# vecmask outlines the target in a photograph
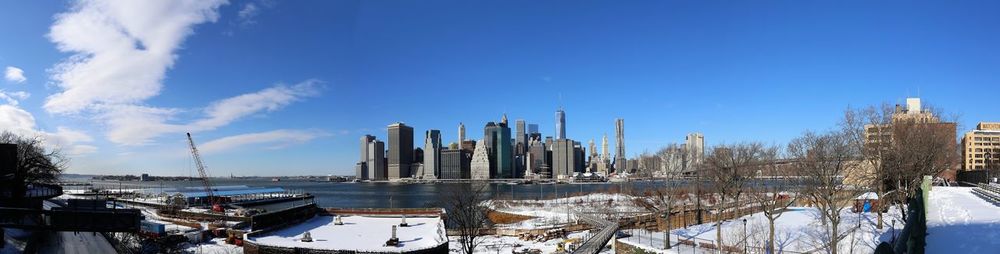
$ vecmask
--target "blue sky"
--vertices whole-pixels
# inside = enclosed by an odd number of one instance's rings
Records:
[[[543,135],[552,135],[555,108],[566,108],[568,137],[586,142],[614,132],[614,118],[625,118],[627,151],[631,155],[682,140],[687,132],[701,131],[709,144],[756,140],[780,145],[806,130],[832,129],[846,107],[900,102],[907,96],[921,96],[925,102],[959,116],[961,133],[982,121],[1000,121],[997,101],[1000,60],[1000,1],[751,1],[257,1],[88,1],[0,1],[0,66],[6,73],[0,84],[0,128],[43,138],[70,155],[69,173],[189,175],[192,168],[183,133],[193,132],[212,175],[299,175],[352,174],[360,135],[373,134],[386,140],[385,126],[400,120],[416,128],[418,147],[426,129],[440,129],[446,142],[454,141],[458,122],[465,122],[470,138],[480,138],[482,125],[503,115],[540,125]]]

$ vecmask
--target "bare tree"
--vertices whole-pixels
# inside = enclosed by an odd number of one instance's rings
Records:
[[[766,149],[761,143],[739,143],[730,145],[719,145],[713,148],[710,153],[705,156],[705,163],[704,172],[707,178],[712,182],[711,187],[715,193],[719,195],[721,201],[714,204],[717,220],[717,240],[720,247],[723,246],[722,230],[721,229],[725,209],[728,205],[726,201],[728,197],[735,201],[733,207],[738,208],[742,205],[740,202],[740,197],[745,190],[748,178],[752,173],[752,168],[759,163],[759,160]]]
[[[829,227],[827,231],[829,238],[825,244],[829,249],[829,253],[836,254],[840,238],[839,226],[842,220],[840,213],[850,205],[850,200],[858,194],[861,189],[842,184],[844,175],[854,169],[857,165],[855,158],[859,152],[850,143],[846,134],[842,132],[833,132],[822,134],[807,132],[802,136],[795,139],[788,145],[788,153],[791,157],[796,159],[796,167],[802,174],[804,189],[803,194],[807,195],[818,209],[822,219]]]
[[[461,250],[465,253],[470,254],[474,252],[478,244],[482,242],[480,236],[484,230],[488,228],[490,222],[487,215],[488,209],[484,203],[488,197],[489,184],[461,184],[447,185],[444,190],[439,192],[438,205],[446,209],[447,215],[447,220],[449,227],[458,231]]]
[[[796,184],[796,177],[788,177],[787,171],[783,169],[779,162],[780,155],[778,147],[768,147],[760,154],[759,163],[754,168],[757,176],[767,176],[768,178],[759,177],[750,184],[750,191],[748,197],[753,204],[761,208],[764,216],[768,222],[768,235],[766,246],[767,253],[775,253],[775,222],[783,213],[788,207],[792,205],[798,196],[789,193]]]
[[[43,145],[44,140],[40,137],[30,137],[19,135],[9,131],[0,132],[0,144],[17,144],[17,150],[16,173],[27,183],[52,183],[56,182],[64,167],[66,160],[59,149],[46,149]]]
[[[855,150],[859,151],[861,160],[866,166],[857,170],[862,172],[860,176],[856,175],[858,179],[868,180],[865,182],[856,183],[865,186],[874,193],[884,202],[875,202],[873,208],[877,214],[877,229],[883,228],[883,207],[889,199],[887,193],[892,190],[891,180],[895,175],[895,170],[886,167],[885,159],[890,156],[892,144],[893,107],[888,104],[884,103],[879,106],[872,106],[862,109],[856,109],[848,108],[845,112],[844,117],[840,123],[840,127]]]
[[[658,174],[664,179],[664,185],[660,188],[654,188],[650,194],[639,199],[639,203],[649,211],[661,215],[666,224],[664,243],[665,248],[670,249],[670,241],[669,232],[671,228],[670,215],[673,210],[673,205],[674,201],[673,196],[677,194],[675,179],[688,169],[691,157],[688,151],[683,145],[673,144],[669,144],[668,146],[661,149],[655,154],[656,161],[660,164]]]
[[[893,173],[897,189],[901,198],[896,200],[901,204],[914,197],[919,190],[923,176],[934,176],[957,165],[959,158],[955,140],[955,123],[933,122],[922,122],[910,120],[897,120],[893,126],[893,139],[889,164],[896,169]],[[903,208],[903,218],[905,221],[907,214]]]

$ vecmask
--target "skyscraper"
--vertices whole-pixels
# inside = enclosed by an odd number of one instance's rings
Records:
[[[527,131],[529,135],[532,134],[539,134],[540,137],[540,133],[538,130],[538,124],[528,124],[527,127]]]
[[[541,139],[533,136],[529,141],[529,145],[528,154],[530,154],[529,160],[527,164],[531,166],[527,169],[533,173],[538,174],[543,174],[543,176],[548,176],[542,169],[547,166],[545,164],[546,151],[545,144],[543,144]]]
[[[505,122],[507,116],[504,116],[499,124],[492,122],[487,123],[484,129],[484,136],[491,163],[491,177],[496,178],[511,178],[515,177],[513,163],[513,150],[511,130]]]
[[[457,143],[459,144],[460,148],[465,140],[465,128],[464,124],[460,122],[458,132],[458,141]]]
[[[360,180],[368,180],[370,177],[368,167],[370,166],[368,163],[369,154],[368,149],[369,143],[375,140],[375,137],[371,135],[363,135],[360,140],[360,153],[359,160],[356,166],[356,178]]]
[[[596,145],[593,139],[592,138],[589,142],[589,149],[590,153],[588,157],[587,172],[597,172],[598,168],[598,163],[599,159],[596,147]]]
[[[619,118],[615,120],[616,128],[616,152],[615,163],[614,167],[616,172],[621,172],[627,168],[627,162],[625,154],[624,135],[624,124],[623,119]]]
[[[412,177],[411,168],[411,163],[414,157],[413,136],[413,128],[402,123],[397,122],[388,126],[389,140],[388,173],[388,179],[393,180],[408,177]]]
[[[551,166],[552,170],[552,178],[565,179],[573,175],[574,171],[576,168],[576,153],[577,151],[574,147],[575,143],[573,140],[565,139],[556,139],[551,143],[552,158],[552,162]]]
[[[444,149],[441,153],[441,171],[439,175],[439,179],[470,179],[471,159],[470,153],[461,149]]]
[[[565,128],[565,113],[561,108],[556,111],[555,115],[556,131],[555,139],[566,139]]]
[[[704,136],[700,133],[694,132],[687,134],[685,142],[685,146],[687,150],[690,154],[692,164],[697,165],[703,163],[704,157]]]
[[[515,143],[514,141],[515,147],[515,155],[522,155],[526,152],[527,146],[527,135],[525,127],[526,127],[525,121],[522,119],[517,119],[515,122]]]
[[[387,169],[385,153],[385,144],[381,140],[374,139],[368,143],[367,150],[368,157],[366,162],[369,180],[387,180]]]
[[[515,122],[515,130],[516,130],[514,139],[515,139],[513,152],[514,154],[513,176],[519,178],[525,175],[526,162],[527,144],[527,136],[525,127],[525,121],[522,119],[517,119]]]
[[[476,180],[486,180],[490,179],[490,165],[489,154],[486,146],[487,140],[482,139],[478,141],[477,140],[470,164],[471,170],[471,179]]]
[[[441,157],[441,151],[442,149],[440,131],[438,130],[427,130],[425,134],[425,145],[424,149],[423,166],[424,170],[423,175],[423,179],[434,179],[440,175]]]

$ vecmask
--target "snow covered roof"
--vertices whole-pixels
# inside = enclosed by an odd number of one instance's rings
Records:
[[[254,237],[248,236],[247,241],[269,246],[288,247],[331,250],[347,250],[365,252],[403,252],[435,248],[447,242],[443,220],[439,217],[406,217],[407,227],[398,227],[401,221],[401,217],[342,216],[343,225],[335,225],[335,216],[316,216],[306,222]],[[390,238],[392,225],[397,225],[397,237],[400,242],[399,246],[384,246],[386,241]],[[305,242],[299,241],[307,231],[311,234],[313,242]]]

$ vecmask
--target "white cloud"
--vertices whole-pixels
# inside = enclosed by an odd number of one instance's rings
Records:
[[[281,129],[272,131],[237,135],[216,139],[205,143],[199,146],[199,150],[205,153],[216,153],[228,150],[251,146],[262,147],[270,149],[278,149],[307,142],[311,140],[330,135],[324,132],[313,130],[297,130]]]
[[[238,17],[242,24],[252,24],[256,22],[252,19],[260,13],[260,9],[254,2],[250,2],[245,4],[243,8],[238,12]]]
[[[24,72],[22,69],[12,66],[7,66],[5,70],[5,79],[10,82],[17,83],[22,83],[26,81],[28,79],[24,76]]]
[[[17,106],[20,100],[24,100],[28,98],[30,94],[24,91],[8,92],[10,93],[0,90],[0,100],[5,101],[9,105]]]
[[[140,1],[82,0],[76,2],[69,12],[58,14],[48,36],[60,51],[74,53],[74,55],[62,61],[50,70],[52,80],[63,90],[48,97],[44,107],[47,111],[55,113],[75,113],[97,105],[134,104],[159,94],[166,70],[172,67],[177,57],[174,53],[186,37],[193,33],[192,26],[206,22],[214,22],[218,17],[218,6],[225,4],[225,0]]]
[[[256,23],[255,18],[263,11],[267,9],[271,8],[275,6],[277,2],[270,0],[258,0],[256,1],[250,1],[246,3],[242,6],[237,13],[237,21],[239,25],[244,26],[252,25]]]
[[[213,130],[254,114],[275,111],[304,98],[319,95],[319,80],[308,80],[291,86],[281,84],[259,91],[236,96],[214,102],[204,110],[202,118],[186,124],[168,123],[181,111],[177,109],[170,109],[131,105],[122,105],[100,109],[105,112],[101,117],[108,123],[109,127],[108,140],[119,144],[130,145],[140,145],[148,143],[154,138],[167,134]]]
[[[16,134],[29,137],[39,137],[43,139],[43,144],[50,149],[63,149],[66,155],[75,156],[95,152],[97,147],[79,143],[87,143],[93,140],[90,136],[83,132],[63,127],[58,127],[55,133],[37,130],[35,119],[32,114],[16,106],[16,105],[7,105],[0,105],[0,130],[9,131]]]

